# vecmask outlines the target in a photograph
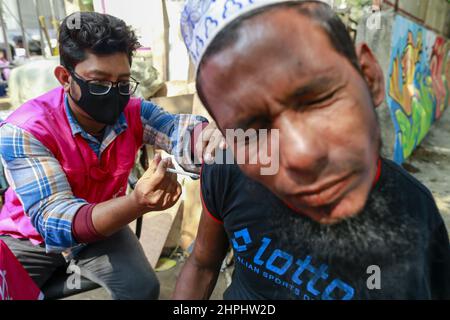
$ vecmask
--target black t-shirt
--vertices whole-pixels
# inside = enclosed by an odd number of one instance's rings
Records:
[[[202,171],[201,181],[202,197],[207,210],[218,223],[222,223],[235,253],[235,268],[231,284],[224,294],[224,299],[450,299],[450,248],[447,230],[429,190],[395,163],[382,159],[380,178],[370,194],[365,209],[357,216],[335,226],[323,226],[291,210],[278,198],[262,185],[245,176],[236,165],[205,165]]]

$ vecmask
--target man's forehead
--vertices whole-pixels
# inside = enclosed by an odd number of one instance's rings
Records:
[[[298,19],[291,23],[286,20],[284,14],[279,14],[278,17],[269,17],[271,23],[261,24],[257,21],[251,25],[245,26],[241,34],[234,43],[206,59],[199,72],[202,89],[207,89],[219,83],[222,88],[231,92],[235,92],[237,87],[245,86],[247,88],[253,86],[255,82],[262,83],[272,81],[273,77],[281,74],[285,78],[290,78],[293,82],[303,78],[306,82],[312,75],[312,80],[321,76],[322,80],[318,84],[331,77],[325,76],[332,71],[337,71],[340,62],[339,55],[330,42],[325,32],[311,21],[305,19],[306,23],[301,23]],[[298,25],[288,30],[283,26],[294,24]],[[292,37],[293,31],[298,31],[296,37]],[[260,17],[260,21],[267,21],[264,17]],[[279,20],[280,24],[272,23]]]
[[[264,43],[273,48],[278,44],[276,41],[278,39],[285,44],[290,45],[298,39],[296,36],[302,36],[302,31],[319,31],[319,27],[309,16],[299,14],[294,8],[275,7],[271,10],[262,13],[243,22],[238,29],[237,45],[245,46],[247,40],[251,40],[255,41],[260,40],[261,43]],[[291,41],[289,43],[285,43],[283,38],[287,38]],[[270,43],[266,42],[267,37],[272,41]]]
[[[263,14],[253,18],[240,26],[233,38],[233,42],[229,43],[223,48],[207,58],[202,65],[206,63],[210,60],[214,62],[215,67],[222,67],[230,70],[230,68],[243,68],[250,69],[252,64],[258,64],[260,58],[267,60],[272,59],[280,61],[291,60],[295,60],[296,65],[304,67],[312,66],[320,61],[323,56],[335,53],[336,49],[332,45],[328,35],[318,23],[310,18],[299,14],[293,10],[288,9],[286,10],[278,10],[272,13]]]
[[[125,53],[117,53],[109,55],[96,55],[92,53],[88,52],[86,55],[86,59],[78,64],[76,68],[77,72],[85,74],[87,76],[94,77],[98,77],[105,78],[118,76],[119,77],[125,77],[130,75],[130,67],[128,57]]]

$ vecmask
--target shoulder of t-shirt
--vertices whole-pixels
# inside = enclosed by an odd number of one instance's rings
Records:
[[[430,200],[434,202],[434,199],[432,194],[430,190],[422,183],[417,179],[396,163],[392,161],[387,159],[383,159],[383,165],[385,165],[390,169],[396,172],[400,178],[404,180],[403,183],[407,183],[411,186],[418,192],[426,197]]]
[[[224,207],[226,203],[225,199],[226,195],[230,193],[230,188],[233,186],[235,178],[241,173],[236,164],[204,164],[202,167],[200,180],[201,182],[201,195],[203,206],[206,212],[216,220],[220,222],[223,220],[223,215]]]
[[[387,159],[383,159],[383,165],[387,167],[392,172],[396,175],[395,179],[400,187],[405,186],[405,190],[407,187],[407,192],[409,196],[409,199],[413,199],[413,201],[419,201],[422,199],[425,201],[430,210],[427,212],[429,221],[431,221],[431,227],[435,228],[442,224],[443,220],[440,214],[434,198],[430,190],[422,183],[399,165],[392,161]]]

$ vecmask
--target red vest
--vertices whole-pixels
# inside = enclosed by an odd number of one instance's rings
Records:
[[[100,161],[95,153],[86,141],[78,133],[74,138],[66,114],[63,88],[58,88],[26,103],[13,113],[5,122],[15,125],[30,133],[46,147],[47,147],[58,161],[66,175],[75,197],[83,199],[90,203],[97,203],[106,201],[116,197],[125,195],[128,177],[134,165],[137,152],[143,143],[143,131],[141,117],[141,100],[136,98],[131,99],[124,112],[128,126],[102,153]],[[23,207],[14,191],[10,187],[5,196],[5,203],[0,214],[0,234],[7,234],[17,238],[28,238],[34,243],[42,243],[43,239],[31,224],[30,218],[24,214]]]

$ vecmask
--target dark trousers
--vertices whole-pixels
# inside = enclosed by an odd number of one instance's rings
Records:
[[[77,266],[82,276],[100,285],[110,293],[113,299],[127,300],[131,299],[142,300],[159,299],[159,282],[145,255],[142,247],[137,238],[128,226],[121,230],[107,239],[87,245],[81,252],[77,254],[74,260],[67,262],[61,254],[47,254],[43,246],[35,246],[27,240],[19,240],[5,235],[0,237],[14,254],[38,286],[42,287],[57,268],[66,267],[72,264]]]

